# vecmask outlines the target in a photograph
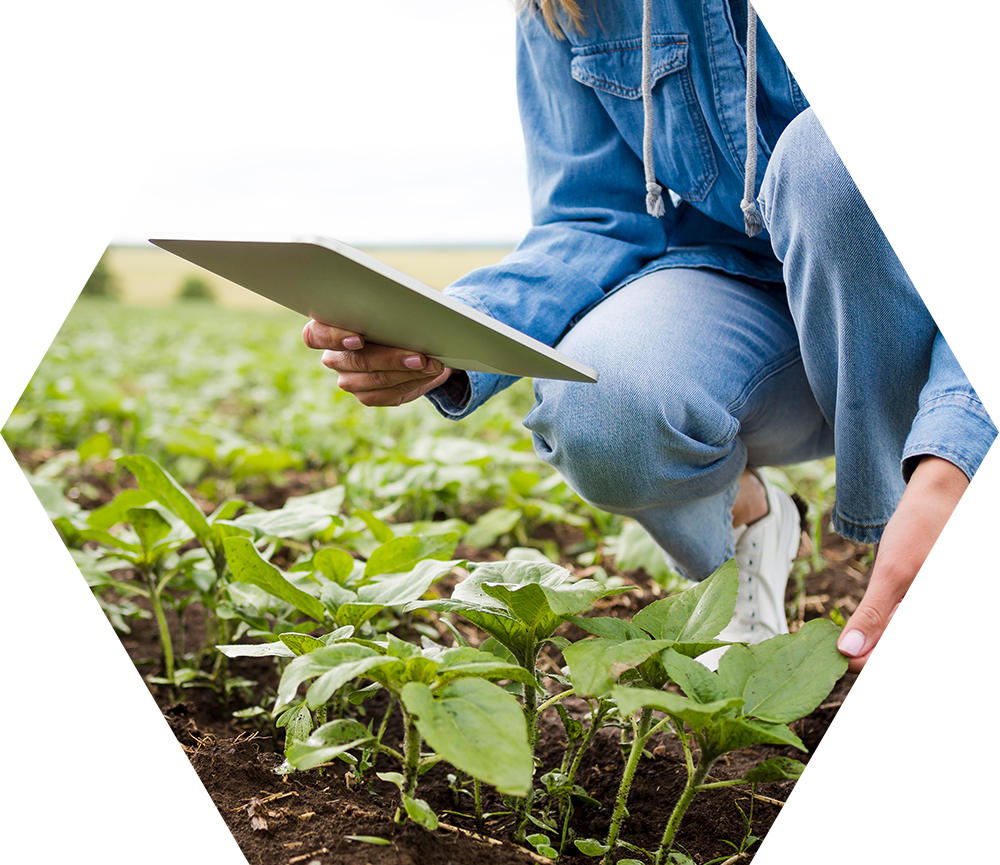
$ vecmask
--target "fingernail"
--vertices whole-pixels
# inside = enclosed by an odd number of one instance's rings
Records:
[[[424,368],[424,359],[418,355],[413,355],[405,358],[404,364],[407,368],[416,370]]]
[[[349,350],[357,350],[362,348],[363,342],[361,338],[356,336],[351,336],[343,340],[343,347]]]
[[[865,644],[865,635],[856,629],[853,629],[844,633],[838,643],[839,650],[844,654],[851,657],[855,657],[861,654]]]

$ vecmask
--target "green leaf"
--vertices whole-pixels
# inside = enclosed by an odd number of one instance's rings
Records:
[[[376,539],[382,544],[389,543],[395,536],[391,528],[368,511],[364,510],[356,510],[352,514],[362,520],[372,533]]]
[[[523,712],[516,699],[496,685],[479,678],[468,678],[451,683],[434,693],[424,684],[413,682],[406,684],[401,691],[401,699],[407,711],[413,715],[421,735],[434,750],[458,769],[497,788],[500,793],[523,797],[530,791],[533,761]]]
[[[377,603],[386,606],[402,606],[418,599],[424,595],[432,584],[462,564],[462,560],[454,560],[442,561],[434,559],[426,559],[419,562],[409,572],[383,576],[357,588],[358,599],[367,603]]]
[[[836,645],[840,629],[824,618],[808,621],[796,635],[787,635],[791,639],[777,638],[780,646],[777,651],[768,652],[768,657],[748,677],[743,692],[744,702],[743,713],[773,723],[789,723],[810,713],[828,696],[836,682],[847,671],[848,659],[838,651]],[[762,653],[756,647],[750,647],[750,654],[756,658]]]
[[[340,585],[345,585],[353,571],[355,560],[349,553],[343,550],[332,548],[323,548],[316,552],[313,561],[315,568],[325,577]]]
[[[633,617],[632,623],[651,634],[654,638],[671,640],[675,642],[706,642],[714,639],[731,620],[734,612],[738,588],[738,568],[734,559],[730,559],[709,577],[683,592],[655,602],[642,610]]]
[[[2,724],[0,724],[0,826],[12,814],[21,798],[21,788],[24,784],[24,778],[28,770],[28,761],[24,754],[24,747],[16,736]]]
[[[833,860],[828,856],[818,847],[810,841],[806,841],[805,845],[802,849],[802,865],[833,865]]]
[[[215,648],[228,658],[247,657],[282,657],[289,658],[294,657],[295,653],[281,642],[267,642],[269,643],[242,645],[244,644],[224,645],[219,645]]]
[[[395,538],[375,549],[366,564],[364,575],[365,579],[387,573],[401,573],[411,570],[419,561],[427,559],[448,559],[454,551],[458,541],[458,534],[453,533],[442,535],[433,535],[426,537],[405,537]]]
[[[142,760],[130,760],[120,766],[96,766],[83,776],[83,793],[107,793],[116,778],[122,778],[133,775],[141,769],[143,765]]]
[[[640,708],[648,707],[664,712],[685,722],[697,733],[712,722],[713,718],[720,713],[739,706],[740,702],[739,697],[703,703],[668,691],[659,691],[645,688],[616,686],[611,693],[622,714],[631,715]]]
[[[97,433],[83,441],[78,447],[77,450],[81,462],[85,461],[91,457],[96,456],[105,458],[109,455],[113,445],[111,438],[105,433]]]
[[[678,653],[671,648],[661,654],[659,660],[669,677],[681,687],[685,694],[701,702],[710,702],[732,696],[726,689],[716,673],[712,672],[699,662]]]
[[[278,569],[262,558],[251,541],[245,538],[233,537],[225,540],[225,550],[227,559],[235,580],[257,586],[269,594],[290,604],[317,622],[323,622],[325,614],[325,608],[319,599],[301,590],[289,582]]]
[[[134,475],[140,488],[155,497],[160,503],[184,522],[203,545],[209,546],[209,524],[205,516],[184,488],[154,460],[143,454],[118,457],[117,464],[122,465]]]
[[[320,640],[309,635],[292,632],[279,634],[279,641],[290,650],[293,656],[300,656],[317,649],[323,648],[326,644]]]
[[[782,780],[798,780],[806,766],[801,762],[792,758],[782,757],[776,757],[767,760],[755,767],[744,776],[743,781],[750,783],[761,783]]]
[[[277,702],[277,708],[281,708],[291,702],[300,684],[306,680],[323,674],[332,669],[344,664],[361,659],[381,656],[373,649],[351,643],[337,643],[295,658],[286,666],[279,683]]]
[[[286,757],[296,743],[305,741],[309,736],[312,730],[313,718],[308,708],[303,704],[283,714],[275,724],[280,727],[284,726],[286,730],[284,749],[284,753]]]
[[[328,702],[334,693],[348,682],[366,673],[376,667],[396,663],[395,659],[377,655],[373,657],[366,657],[341,663],[321,674],[308,689],[306,695],[306,703],[312,709],[316,709]],[[329,651],[324,649],[318,652]]]
[[[731,751],[757,744],[767,744],[788,745],[804,752],[808,749],[787,725],[767,722],[745,717],[724,717],[719,719],[714,727],[708,734],[714,750],[721,752]]]
[[[109,841],[128,838],[161,844],[183,826],[191,810],[191,804],[194,800],[194,794],[155,802],[143,802],[137,805],[105,805],[91,804],[92,808],[100,814],[103,825],[97,841]]]
[[[356,721],[349,719],[337,719],[321,726],[303,741],[294,743],[287,751],[288,760],[298,769],[306,770],[327,762],[340,754],[374,739],[370,731]]]
[[[171,531],[172,527],[155,509],[142,507],[131,507],[125,513],[126,519],[138,535],[144,551],[148,554],[157,543],[165,538]]]
[[[131,507],[140,507],[149,503],[154,498],[151,493],[141,490],[128,489],[122,492],[111,502],[90,512],[87,517],[87,524],[94,529],[107,529],[126,520],[125,514]]]
[[[589,617],[569,616],[568,620],[587,632],[601,638],[622,642],[629,640],[649,639],[647,633],[626,620],[613,617]]]
[[[658,652],[671,645],[670,640],[653,640],[646,638],[621,642],[609,639],[596,638],[580,641],[564,649],[563,653],[570,670],[570,678],[578,694],[582,696],[599,696],[609,692],[622,673],[636,666]]]
[[[391,841],[377,836],[359,835],[345,835],[344,838],[348,840],[377,845],[390,845]]]
[[[483,549],[494,545],[500,537],[512,531],[523,516],[522,510],[499,507],[491,510],[482,515],[470,529],[465,533],[464,542],[471,547]]]
[[[588,839],[576,839],[574,843],[578,850],[584,855],[594,857],[601,856],[607,852],[610,848],[605,844],[595,839],[586,838]]]
[[[438,829],[438,819],[436,815],[425,800],[411,797],[404,792],[402,795],[402,801],[407,814],[415,822],[427,829],[433,831]]]

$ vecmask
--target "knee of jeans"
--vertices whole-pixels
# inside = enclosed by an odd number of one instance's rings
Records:
[[[650,507],[686,501],[704,494],[704,488],[716,481],[708,476],[721,468],[726,456],[732,451],[739,424],[730,415],[706,403],[698,407],[679,398],[669,405],[636,388],[613,387],[602,393],[591,390],[600,386],[535,380],[536,404],[523,423],[532,433],[536,454],[558,471],[581,498],[599,509],[627,515]]]
[[[897,224],[901,203],[921,198],[920,187],[927,187],[927,173],[938,174],[946,186],[952,183],[937,159],[928,159],[909,132],[911,128],[928,123],[915,112],[880,96],[854,93],[830,97],[810,106],[789,123],[774,148],[760,191],[761,209],[778,257],[784,260],[789,244],[797,237],[821,237],[842,233],[846,224],[863,233],[878,232],[887,222]],[[932,208],[938,197],[932,193],[926,204]]]

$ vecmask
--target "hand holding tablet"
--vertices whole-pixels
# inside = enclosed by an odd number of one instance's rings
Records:
[[[425,377],[435,370],[425,364],[431,358],[445,368],[594,383],[598,377],[594,371],[546,345],[398,271],[360,251],[327,237],[285,237],[262,239],[197,240],[191,239],[155,239],[150,242],[335,330],[318,330],[309,325],[317,347],[336,352],[354,352],[354,360],[371,368],[354,370],[345,366],[344,373],[385,373],[387,382],[411,367],[405,365],[406,356],[423,356]],[[341,341],[351,335],[361,336],[365,348],[353,351]],[[329,357],[338,366],[351,363],[349,357]],[[379,346],[386,351],[369,351]]]

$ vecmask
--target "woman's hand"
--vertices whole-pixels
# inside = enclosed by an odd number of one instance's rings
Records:
[[[924,456],[916,466],[896,510],[886,526],[879,544],[867,591],[859,606],[848,621],[838,642],[839,650],[850,658],[849,671],[858,673],[865,664],[898,606],[969,483],[965,473],[955,465],[939,457]]]
[[[452,371],[436,361],[416,352],[385,346],[365,343],[360,335],[311,320],[303,328],[303,341],[311,348],[324,351],[321,360],[324,365],[338,373],[338,385],[341,389],[354,394],[363,405],[370,406],[396,406],[416,399],[446,381]]]

